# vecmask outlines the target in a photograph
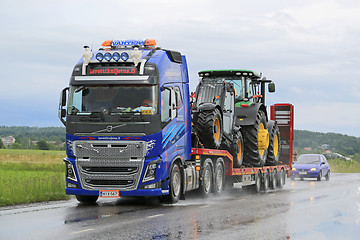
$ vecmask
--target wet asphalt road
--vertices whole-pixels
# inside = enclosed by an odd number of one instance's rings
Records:
[[[240,189],[229,189],[220,197],[213,197],[205,200],[192,194],[185,200],[173,205],[161,205],[157,199],[145,199],[121,198],[117,200],[100,200],[96,206],[85,206],[77,203],[76,199],[51,203],[45,203],[7,208],[0,208],[0,239],[359,239],[360,233],[360,174],[332,174],[330,181],[324,181],[318,182],[313,180],[295,181],[288,180],[283,190],[264,193],[246,193]]]

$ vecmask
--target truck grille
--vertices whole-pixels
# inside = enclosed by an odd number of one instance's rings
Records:
[[[135,190],[137,188],[143,167],[146,151],[146,142],[140,141],[114,141],[110,142],[94,141],[75,141],[73,147],[76,158],[76,164],[81,184],[84,189],[91,190],[96,190],[113,189],[125,191]]]

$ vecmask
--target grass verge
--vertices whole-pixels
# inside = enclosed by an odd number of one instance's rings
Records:
[[[28,150],[7,150],[0,150],[0,206],[14,205],[17,204],[56,200],[69,199],[69,196],[65,194],[65,168],[62,159],[65,154],[64,152],[52,151]]]
[[[357,161],[348,161],[337,159],[330,159],[332,160],[328,160],[330,166],[331,172],[340,173],[360,173],[360,163]]]

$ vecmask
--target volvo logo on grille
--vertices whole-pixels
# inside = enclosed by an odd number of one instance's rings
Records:
[[[110,124],[109,126],[106,127],[107,132],[112,132],[113,128]]]

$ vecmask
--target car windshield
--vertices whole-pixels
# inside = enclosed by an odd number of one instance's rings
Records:
[[[296,162],[298,164],[313,164],[320,163],[320,157],[316,155],[301,155]]]
[[[113,115],[133,112],[137,112],[150,115],[157,113],[157,88],[155,85],[151,86],[145,85],[126,85],[96,86],[71,86],[69,93],[68,114],[77,115],[84,115],[96,112],[99,112]]]

